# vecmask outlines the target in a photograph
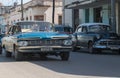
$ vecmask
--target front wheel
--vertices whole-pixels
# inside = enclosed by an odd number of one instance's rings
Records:
[[[17,48],[15,48],[14,53],[14,57],[16,61],[21,61],[23,58],[23,54],[18,51]]]
[[[2,47],[0,45],[0,54],[2,54]]]
[[[118,53],[120,56],[120,50],[119,48]]]
[[[61,51],[60,56],[63,61],[67,61],[69,58],[70,53],[68,52],[62,52]]]
[[[7,51],[6,48],[2,48],[2,50],[3,54],[7,57],[11,57],[12,55],[12,53]]]
[[[43,53],[38,54],[40,55],[40,59],[42,60],[46,60],[47,59],[46,55],[47,57],[47,54]]]
[[[88,52],[92,54],[95,53],[95,49],[93,47],[93,42],[91,40],[88,44]]]

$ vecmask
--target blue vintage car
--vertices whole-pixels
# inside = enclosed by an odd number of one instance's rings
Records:
[[[14,56],[16,61],[17,60],[23,60],[23,58],[25,55],[32,54],[32,55],[35,54],[39,54],[42,59],[43,59],[48,55],[58,55],[60,56],[62,60],[67,60],[69,59],[69,55],[72,48],[72,43],[71,38],[70,36],[66,34],[62,34],[57,32],[54,32],[54,29],[53,24],[49,23],[50,22],[36,21],[20,21],[22,22],[18,22],[14,25],[9,27],[9,30],[7,34],[3,39],[2,37],[2,44],[3,50],[4,50],[7,57],[11,57],[12,53]]]

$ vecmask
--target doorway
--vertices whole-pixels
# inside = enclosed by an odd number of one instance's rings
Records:
[[[73,22],[73,26],[74,32],[75,30],[79,24],[79,9],[73,9],[72,12],[73,16],[72,14],[73,18],[72,16],[73,20],[72,19]]]
[[[99,8],[94,8],[94,22],[102,22],[102,7],[97,7]]]

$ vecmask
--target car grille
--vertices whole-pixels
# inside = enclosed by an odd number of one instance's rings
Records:
[[[54,45],[55,46],[62,45],[63,44],[63,40],[31,40],[29,41],[28,42],[28,46],[50,46]]]
[[[120,41],[116,41],[118,40],[114,41],[102,41],[101,40],[100,45],[120,45]]]

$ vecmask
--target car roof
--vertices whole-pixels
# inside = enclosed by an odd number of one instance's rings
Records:
[[[109,24],[101,23],[84,23],[79,25],[80,26],[87,26],[96,25],[100,25],[111,26]]]

